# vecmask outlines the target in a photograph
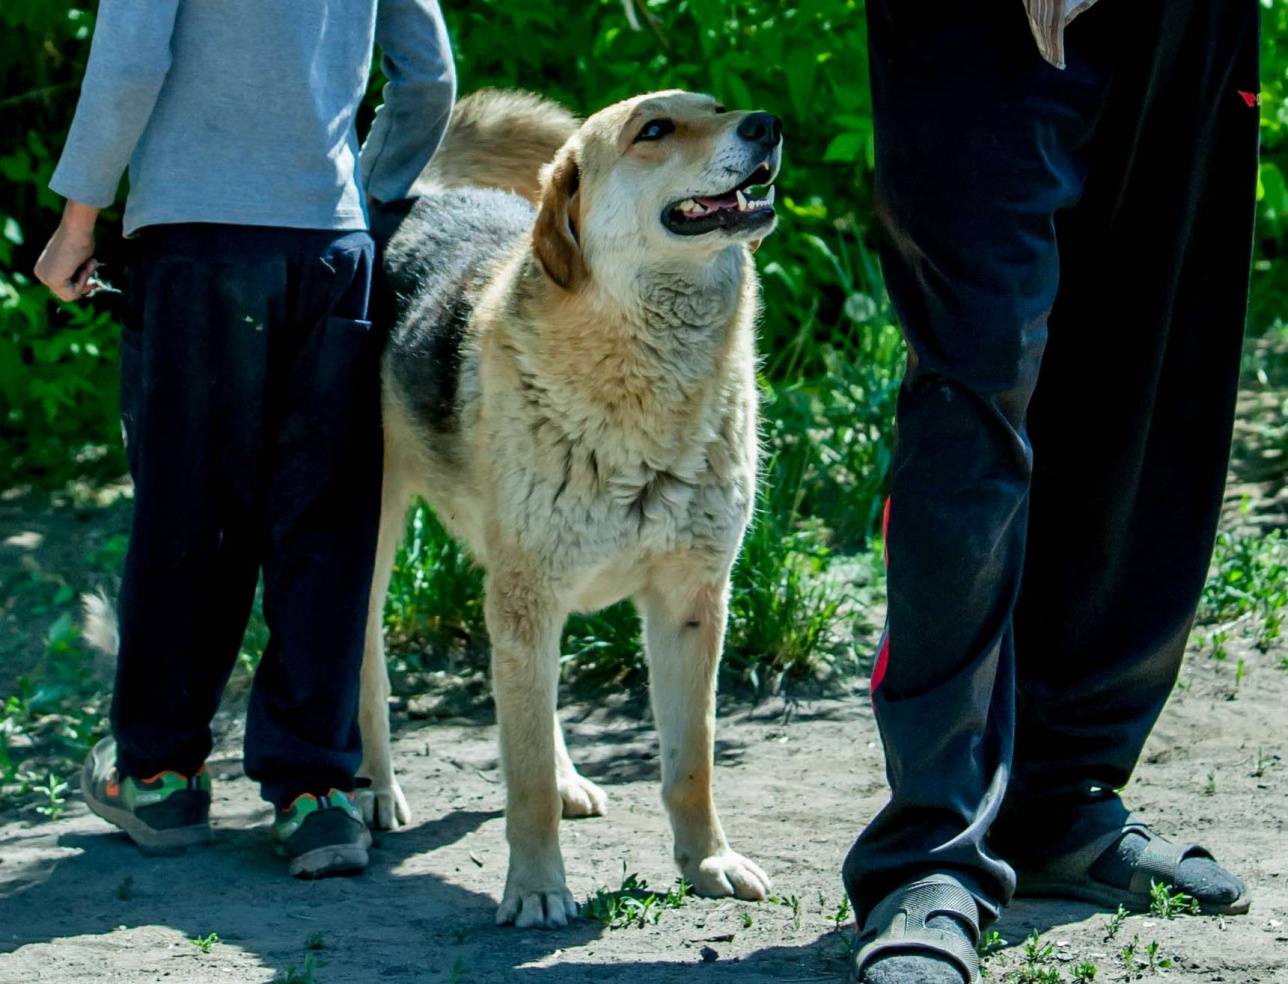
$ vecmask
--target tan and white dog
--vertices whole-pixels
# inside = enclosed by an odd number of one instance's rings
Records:
[[[729,847],[712,799],[715,686],[726,621],[730,572],[752,512],[757,461],[754,331],[759,290],[751,251],[775,226],[772,186],[782,152],[779,120],[763,112],[728,112],[708,96],[667,90],[604,108],[580,125],[557,106],[524,94],[483,92],[462,101],[414,207],[390,242],[384,266],[398,311],[383,364],[385,443],[384,501],[362,680],[364,810],[373,827],[395,827],[410,818],[391,760],[381,613],[411,497],[424,496],[486,571],[486,611],[507,803],[508,875],[496,920],[521,926],[562,926],[577,910],[567,886],[558,837],[559,817],[602,814],[604,792],[578,774],[567,753],[556,713],[561,630],[567,616],[632,597],[642,616],[655,720],[661,747],[662,789],[681,873],[701,894],[761,900],[770,881],[758,866]]]

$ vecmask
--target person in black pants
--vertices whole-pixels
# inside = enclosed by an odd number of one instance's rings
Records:
[[[1040,56],[1022,5],[868,0],[876,142],[876,202],[884,237],[882,267],[910,352],[897,412],[898,439],[887,528],[889,619],[871,687],[885,750],[892,798],[849,851],[843,874],[861,932],[856,972],[863,984],[956,984],[978,980],[978,933],[1017,892],[1147,909],[1151,881],[1167,882],[1195,897],[1206,912],[1246,912],[1245,887],[1200,848],[1170,845],[1125,807],[1115,791],[1125,785],[1176,678],[1214,542],[1229,452],[1250,266],[1258,145],[1258,5],[1256,0],[1103,0],[1066,26],[1063,70]]]

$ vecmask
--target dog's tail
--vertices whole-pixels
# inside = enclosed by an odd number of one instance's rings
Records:
[[[86,593],[81,596],[83,619],[81,629],[82,639],[90,646],[108,656],[115,657],[119,649],[119,629],[115,609],[105,593],[100,591],[95,593]]]
[[[415,194],[465,187],[487,187],[512,191],[536,204],[540,197],[539,171],[578,128],[579,120],[557,103],[529,92],[514,90],[482,89],[458,101],[440,147],[416,184]]]

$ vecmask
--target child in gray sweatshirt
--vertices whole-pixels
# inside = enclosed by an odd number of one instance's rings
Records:
[[[135,513],[120,595],[120,631],[111,734],[90,754],[81,780],[89,807],[149,849],[178,849],[209,839],[211,721],[239,648],[260,573],[270,638],[253,682],[245,744],[245,770],[277,808],[274,833],[294,875],[309,877],[362,870],[370,840],[356,792],[361,754],[356,697],[381,494],[379,335],[366,317],[375,249],[368,230],[368,206],[405,198],[442,137],[455,94],[454,63],[436,0],[102,0],[77,112],[50,187],[68,201],[63,218],[35,270],[60,298],[73,301],[93,288],[95,220],[130,170],[124,224],[131,255],[121,347],[121,415],[135,491]],[[354,123],[367,84],[375,44],[389,85],[361,150]]]

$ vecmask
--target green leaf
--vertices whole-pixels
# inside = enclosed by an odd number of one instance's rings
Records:
[[[866,143],[866,135],[858,132],[846,132],[838,135],[832,140],[825,151],[823,158],[824,162],[843,162],[852,163],[858,160],[863,153]]]

